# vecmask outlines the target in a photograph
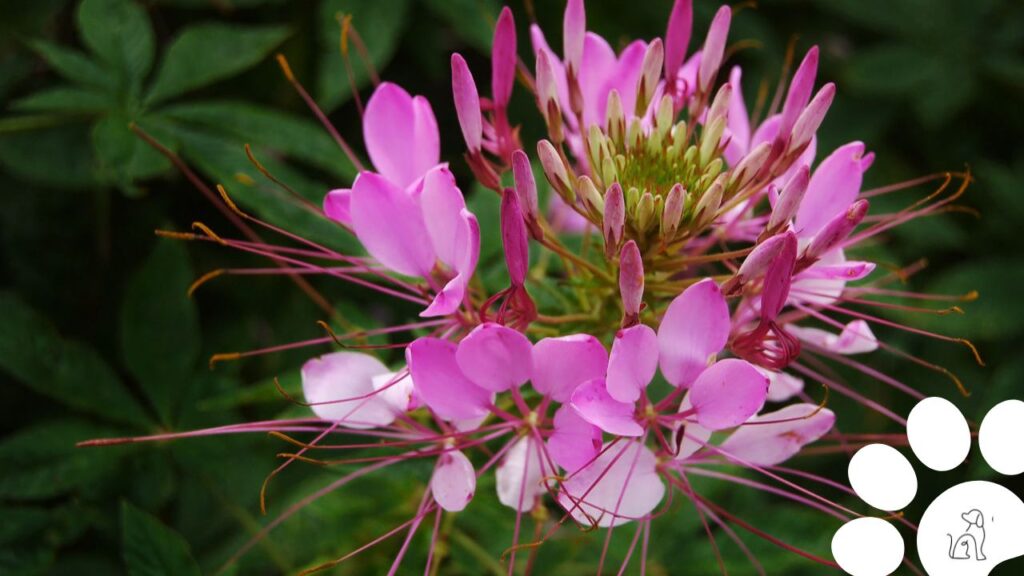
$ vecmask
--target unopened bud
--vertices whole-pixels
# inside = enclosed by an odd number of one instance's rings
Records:
[[[835,94],[835,86],[832,82],[824,86],[815,96],[799,116],[795,123],[789,145],[787,149],[787,155],[802,149],[811,141],[829,109]],[[781,133],[779,137],[785,137]]]
[[[619,262],[619,287],[626,318],[624,324],[634,324],[638,319],[644,292],[644,271],[642,259],[639,249],[635,241],[629,239],[621,250]]]
[[[761,143],[748,153],[739,163],[736,168],[732,171],[729,183],[729,188],[733,190],[740,189],[749,184],[760,171],[768,157],[773,144],[769,141],[761,142]]]
[[[617,147],[622,145],[626,129],[626,120],[620,94],[616,89],[612,89],[608,94],[607,105],[607,124],[606,128],[608,135],[612,141]]]
[[[682,185],[678,183],[673,185],[666,197],[663,210],[661,222],[661,234],[664,242],[671,241],[675,234],[680,223],[686,202],[686,192]]]
[[[453,53],[451,58],[452,80],[452,87],[457,116],[468,149],[471,154],[480,153],[482,142],[482,116],[479,95],[474,79],[463,57],[457,53]]]
[[[809,183],[810,171],[809,166],[801,165],[781,190],[772,210],[767,230],[774,230],[781,229],[796,215]]]
[[[719,118],[727,118],[733,88],[731,83],[725,83],[719,89],[709,109],[705,124],[710,124]]]
[[[565,166],[555,147],[548,140],[540,140],[537,145],[538,156],[548,181],[566,203],[572,205],[575,201],[575,194]]]
[[[641,72],[637,88],[637,96],[635,106],[635,115],[642,118],[645,114],[658,82],[662,70],[664,58],[664,48],[660,38],[655,38],[648,46],[641,67]]]
[[[706,166],[710,161],[712,157],[719,150],[722,135],[725,127],[726,118],[718,118],[713,122],[706,126],[705,130],[702,132],[699,151],[699,166]]]
[[[625,228],[626,208],[623,191],[619,183],[615,182],[607,189],[604,200],[605,208],[603,222],[603,232],[606,256],[610,259],[614,257],[623,238]]]
[[[730,281],[723,285],[723,292],[734,293],[740,290],[748,283],[762,277],[787,243],[791,243],[795,246],[796,238],[793,232],[786,233],[774,236],[758,244],[744,260],[739,269]]]
[[[861,199],[850,205],[848,209],[832,218],[812,239],[804,252],[802,259],[806,265],[815,261],[828,252],[840,245],[853,231],[859,225],[866,215],[870,204],[867,200]]]
[[[731,7],[722,5],[715,14],[705,41],[698,70],[698,91],[702,94],[707,94],[717,75],[723,56],[731,20]]]
[[[501,233],[506,263],[509,273],[512,286],[523,286],[526,277],[529,263],[529,251],[526,227],[517,195],[513,190],[507,188],[503,191],[500,216]]]
[[[721,205],[724,191],[724,184],[721,177],[708,187],[701,197],[696,206],[694,212],[696,222],[699,227],[703,227],[709,224],[714,220]]]
[[[636,207],[635,222],[638,229],[641,233],[645,232],[650,229],[652,225],[656,222],[655,205],[654,196],[649,192],[645,191],[640,197]]]
[[[537,239],[543,238],[543,234],[538,221],[539,210],[537,186],[528,156],[521,150],[515,150],[512,155],[512,167],[515,189],[520,207],[532,235]]]
[[[603,198],[590,177],[585,175],[578,178],[576,190],[584,206],[593,214],[597,216],[603,216],[604,210],[604,202]]]

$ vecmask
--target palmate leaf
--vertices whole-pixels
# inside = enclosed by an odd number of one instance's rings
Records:
[[[201,24],[186,29],[173,41],[165,54],[146,98],[146,102],[151,105],[235,75],[262,61],[266,55],[284,40],[288,33],[287,29],[282,27],[248,27],[218,24]]]
[[[68,80],[86,86],[108,89],[113,86],[110,75],[102,66],[84,54],[74,49],[41,40],[34,40],[28,43],[35,52],[39,54],[53,70]]]
[[[120,314],[120,342],[125,364],[138,381],[151,404],[165,424],[171,425],[183,390],[189,384],[200,353],[200,330],[196,305],[185,293],[194,277],[185,247],[179,242],[161,241],[128,282]]]
[[[0,292],[0,317],[4,318],[5,328],[0,334],[0,367],[32,390],[79,410],[118,422],[145,427],[148,421],[143,409],[121,383],[111,368],[90,348],[80,343],[62,339],[48,321],[11,292]]]
[[[198,566],[193,558],[188,544],[180,535],[151,515],[126,502],[121,506],[123,556],[128,572],[131,576],[162,576],[172,574],[178,576],[201,575]]]
[[[109,94],[103,93],[92,89],[69,85],[60,85],[43,89],[18,100],[11,104],[11,109],[23,112],[52,112],[76,114],[93,114],[102,112],[114,107],[115,103]]]
[[[77,14],[78,28],[84,42],[97,57],[101,61],[107,64],[110,69],[120,74],[124,74],[124,78],[137,85],[145,77],[152,65],[155,52],[155,40],[148,16],[142,6],[131,0],[83,0],[79,6]]]

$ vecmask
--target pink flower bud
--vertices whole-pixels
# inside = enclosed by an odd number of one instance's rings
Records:
[[[724,118],[728,121],[728,115],[730,107],[733,88],[732,84],[727,82],[720,87],[709,109],[705,122],[705,126],[710,126],[716,120],[720,118]]]
[[[565,165],[552,143],[546,140],[540,140],[537,145],[537,151],[542,167],[549,182],[555,189],[558,194],[569,204],[573,203],[575,199],[575,194],[570,181]]]
[[[822,87],[799,116],[794,125],[787,153],[794,152],[801,149],[811,141],[824,118],[833,100],[836,91],[834,83],[829,83]]]
[[[495,105],[499,108],[505,108],[509,102],[515,79],[517,50],[514,18],[510,9],[506,6],[501,12],[495,27],[492,51],[492,95]]]
[[[613,258],[623,237],[625,225],[626,210],[623,191],[619,183],[615,182],[607,190],[605,196],[605,210],[603,222],[603,231],[606,253],[609,259]]]
[[[731,21],[731,8],[727,6],[721,6],[715,15],[705,41],[698,72],[698,89],[703,94],[707,94],[716,77],[723,58],[728,33]]]
[[[761,304],[761,315],[762,321],[773,321],[785,305],[788,297],[797,258],[797,239],[794,233],[788,233],[775,238],[779,238],[777,252],[770,262],[765,273],[764,285]]]
[[[669,86],[674,86],[677,74],[684,61],[692,31],[693,11],[692,0],[675,0],[668,22],[665,38],[665,78]]]
[[[586,30],[586,20],[584,4],[583,0],[568,0],[564,16],[563,29],[563,54],[567,69],[572,75],[578,77],[583,53]]]
[[[623,247],[620,254],[619,271],[619,287],[627,322],[631,325],[635,324],[638,319],[644,291],[644,269],[641,255],[635,241],[629,240]]]
[[[512,189],[506,188],[503,193],[502,197],[500,217],[501,232],[506,264],[509,271],[512,286],[523,286],[526,277],[529,263],[529,253],[527,232],[519,202],[516,194]]]
[[[452,85],[457,115],[463,135],[470,153],[475,154],[480,151],[482,139],[482,118],[479,95],[473,77],[463,57],[457,53],[453,53],[451,58],[452,78]]]
[[[686,198],[686,192],[682,185],[677,182],[670,190],[665,199],[662,216],[661,229],[662,237],[664,242],[671,241],[677,230],[685,208]]]
[[[782,135],[789,133],[800,114],[807,105],[812,94],[817,71],[819,56],[818,47],[814,46],[808,51],[796,72],[790,84],[786,99],[783,106],[778,133]]]
[[[786,245],[795,242],[796,238],[793,232],[773,236],[757,245],[751,253],[747,256],[736,274],[740,286],[746,283],[757,279],[762,276]]]
[[[536,225],[538,214],[538,196],[536,182],[528,156],[521,150],[515,150],[512,155],[512,165],[515,189],[518,199],[518,203],[528,223],[530,223],[531,229]]]
[[[553,103],[557,107],[558,103],[557,86],[554,71],[546,51],[538,51],[536,63],[536,91],[538,102],[541,112],[547,122],[550,124],[551,120],[549,113],[549,106]]]
[[[842,243],[863,220],[869,208],[868,200],[861,199],[851,204],[847,210],[839,214],[823,226],[810,242],[803,254],[804,265],[811,263]]]
[[[810,175],[810,170],[808,166],[804,165],[798,168],[794,174],[784,186],[776,201],[771,214],[767,230],[773,230],[783,227],[796,215],[808,186]]]
[[[642,62],[640,78],[638,82],[635,109],[635,114],[639,117],[643,117],[657,85],[663,66],[664,48],[660,38],[655,38],[648,46]]]

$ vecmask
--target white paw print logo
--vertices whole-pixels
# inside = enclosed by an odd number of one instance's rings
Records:
[[[949,488],[930,504],[921,518],[917,534],[918,556],[928,576],[986,576],[1001,562],[1024,555],[1024,501],[1003,486],[988,481],[969,481]],[[964,461],[971,447],[971,434],[965,418],[953,404],[943,398],[933,397],[921,401],[910,413],[907,423],[907,434],[912,451],[925,466],[940,472],[952,470]],[[900,510],[910,504],[917,492],[917,477],[909,461],[889,445],[873,444],[861,448],[850,461],[849,482],[859,497],[873,507],[890,512]],[[853,576],[887,576],[898,568],[904,557],[904,541],[894,526],[882,518],[865,517],[852,520],[838,530],[832,541],[832,554],[841,568]],[[1024,473],[1024,401],[1008,400],[997,405],[984,417],[978,434],[982,456],[993,469],[1006,476]]]

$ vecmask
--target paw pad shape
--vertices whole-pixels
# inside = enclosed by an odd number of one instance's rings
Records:
[[[917,547],[921,565],[929,576],[986,576],[1001,562],[1024,555],[1024,501],[1004,487],[988,481],[968,481],[947,489],[928,506],[920,521],[917,534]],[[971,448],[971,433],[965,418],[953,404],[941,397],[923,399],[911,412],[907,421],[907,434],[913,454],[927,467],[940,472],[952,470],[964,462]],[[911,464],[898,450],[883,444],[871,444],[860,449],[851,460],[849,467],[850,484],[859,497],[873,507],[889,512],[901,510],[912,502],[917,490],[917,477]],[[842,569],[853,576],[888,576],[903,563],[905,549],[902,537],[893,525],[881,518],[864,517],[852,520],[838,530],[832,541],[833,556]],[[982,456],[993,469],[1004,475],[1024,474],[1024,401],[1008,400],[994,407],[983,419],[978,435]]]

